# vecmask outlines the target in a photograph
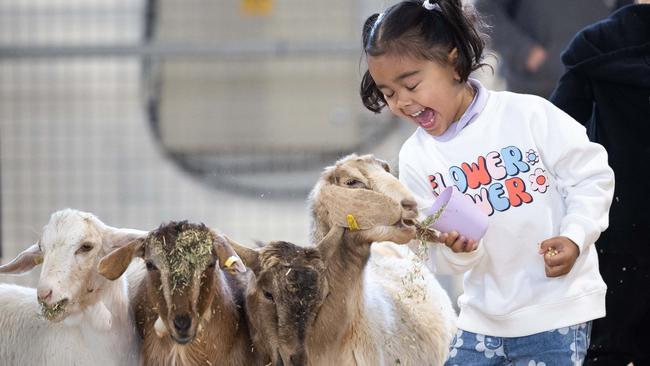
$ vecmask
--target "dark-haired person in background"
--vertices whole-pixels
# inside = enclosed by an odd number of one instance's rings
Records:
[[[577,31],[590,24],[605,17],[618,6],[631,3],[632,0],[482,0],[476,0],[476,7],[484,15],[492,26],[492,48],[501,55],[503,63],[502,71],[509,90],[520,93],[534,94],[545,98],[549,97],[563,71],[563,67],[560,61],[560,53]]]
[[[550,100],[587,127],[590,139],[603,145],[608,152],[608,160],[616,175],[615,197],[611,206],[609,227],[597,241],[601,273],[608,286],[606,301],[607,317],[594,321],[590,348],[586,360],[587,365],[625,366],[631,361],[636,366],[650,365],[650,240],[647,236],[650,232],[650,194],[647,181],[650,158],[650,144],[647,139],[650,134],[650,0],[640,0],[637,4],[622,8],[606,19],[590,26],[579,32],[562,55],[562,60],[567,68]]]

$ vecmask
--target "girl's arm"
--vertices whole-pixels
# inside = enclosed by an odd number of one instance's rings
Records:
[[[427,265],[433,273],[445,275],[452,275],[461,274],[471,269],[478,264],[483,257],[485,253],[482,242],[479,242],[477,249],[471,252],[464,252],[458,253],[454,252],[446,245],[439,243],[430,243],[428,249],[428,260]]]
[[[560,225],[559,236],[564,236],[575,242],[581,252],[588,246],[594,243],[602,231],[607,228],[609,220],[609,208],[611,204],[614,190],[614,173],[608,164],[607,153],[601,145],[589,141],[584,128],[568,115],[543,99],[539,98],[544,104],[545,117],[533,123],[533,131],[542,160],[556,179],[557,186],[563,198],[566,211]]]

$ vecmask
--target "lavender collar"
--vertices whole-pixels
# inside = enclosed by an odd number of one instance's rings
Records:
[[[475,89],[476,93],[472,101],[460,119],[452,123],[446,131],[441,136],[431,136],[438,141],[448,141],[455,137],[460,131],[476,119],[486,106],[488,99],[488,94],[487,90],[478,80],[470,78],[468,81],[471,86]]]

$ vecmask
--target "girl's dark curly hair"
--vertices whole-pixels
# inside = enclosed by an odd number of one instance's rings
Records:
[[[406,0],[388,8],[384,13],[371,15],[364,23],[362,35],[364,54],[368,56],[378,56],[388,54],[412,57],[434,61],[445,65],[450,63],[448,56],[453,49],[457,49],[458,56],[453,62],[453,67],[460,76],[462,82],[466,82],[471,72],[485,65],[482,61],[484,48],[487,41],[487,35],[482,31],[487,27],[472,6],[463,7],[461,0],[429,0],[438,5],[440,9],[429,10],[424,7],[422,0]],[[364,107],[378,114],[387,105],[383,94],[377,87],[370,73],[366,71],[361,81],[360,94]]]

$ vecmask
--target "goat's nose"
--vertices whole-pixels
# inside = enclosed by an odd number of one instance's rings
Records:
[[[177,331],[182,332],[186,332],[189,328],[191,324],[191,319],[189,315],[185,314],[183,315],[179,315],[174,318],[173,323]]]
[[[411,199],[403,199],[401,202],[401,206],[405,209],[407,210],[416,212],[417,210],[417,202]]]
[[[290,356],[290,358],[291,366],[304,366],[304,353],[298,353]]]
[[[52,293],[52,289],[50,288],[38,288],[37,293],[37,298],[39,302],[46,302],[50,300],[51,298]]]

